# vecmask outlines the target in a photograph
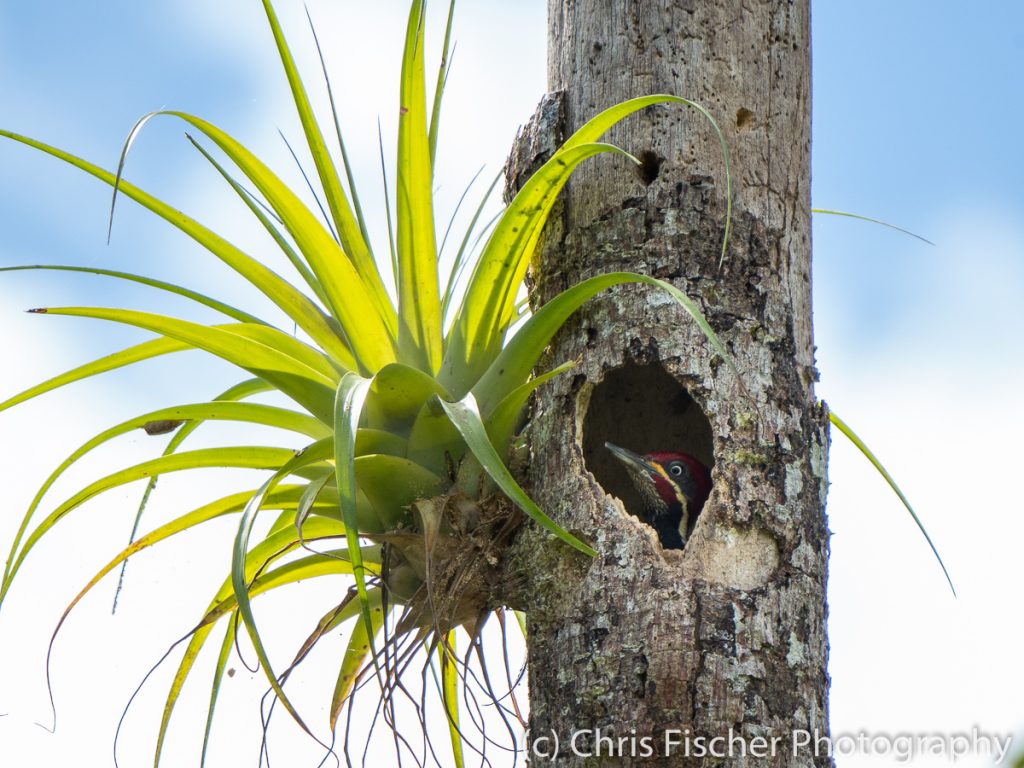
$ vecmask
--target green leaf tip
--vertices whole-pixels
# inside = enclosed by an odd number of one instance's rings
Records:
[[[932,241],[922,236],[904,228],[890,223],[883,220],[841,210],[817,208],[811,208],[812,214],[820,214],[851,218],[879,225],[909,236],[934,247],[936,244]]]
[[[829,408],[829,418],[831,423],[854,444],[871,463],[894,492],[910,515],[928,544],[942,570],[954,597],[957,595],[952,579],[935,545],[932,541],[922,522],[910,504],[907,498],[893,478],[870,449],[846,423],[833,411]]]

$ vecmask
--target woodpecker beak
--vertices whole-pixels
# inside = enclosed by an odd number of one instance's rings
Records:
[[[626,469],[632,473],[644,473],[652,482],[659,473],[656,467],[644,457],[640,455],[611,443],[606,441],[605,447],[619,460],[625,465]]]

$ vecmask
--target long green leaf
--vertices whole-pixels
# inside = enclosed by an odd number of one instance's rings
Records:
[[[345,172],[348,184],[348,188],[359,229],[363,241],[372,253],[371,241],[361,207],[352,167],[347,153],[330,79],[328,75],[326,62],[313,21],[307,5],[306,12],[307,18],[321,65],[321,69],[331,111],[332,118]],[[380,271],[374,258],[374,266]]]
[[[327,298],[322,287],[298,253],[281,233],[261,207],[263,203],[259,201],[247,190],[196,140],[191,136],[186,134],[191,143],[216,170],[231,187],[262,225],[309,287],[326,306]],[[354,362],[345,366],[351,369],[355,367]]]
[[[589,157],[608,152],[632,157],[612,145],[591,143],[559,151],[526,182],[497,224],[476,264],[449,340],[440,374],[440,382],[458,396],[468,391],[501,349],[504,330],[514,310],[516,295],[555,199],[577,165]]]
[[[294,102],[322,185],[344,250],[353,263],[362,282],[366,284],[371,295],[377,311],[386,321],[393,321],[393,311],[370,248],[354,216],[314,114],[307,94],[275,13],[269,0],[264,0],[263,4],[291,90]]]
[[[255,595],[295,582],[326,575],[352,575],[351,558],[346,545],[342,547],[312,554],[299,559],[287,562],[258,576],[253,582],[250,592]],[[371,573],[379,576],[381,547],[377,544],[360,547],[362,558]],[[322,533],[314,529],[312,538],[296,539],[296,548],[310,541],[335,540],[340,537],[336,531]]]
[[[176,339],[166,338],[159,338],[135,345],[77,367],[34,386],[0,402],[0,412],[66,385],[103,373],[167,354],[192,349],[193,347]]]
[[[335,383],[340,379],[340,374],[350,369],[338,368],[338,361],[329,358],[320,351],[291,335],[272,326],[255,324],[236,324],[225,329],[229,332],[257,342],[292,358]]]
[[[389,252],[393,278],[396,285],[399,271],[395,240],[394,227],[387,173],[381,124],[379,117],[377,122],[378,130],[378,142],[383,192],[383,210],[387,226]]]
[[[485,420],[488,434],[492,444],[496,446],[503,460],[507,460],[511,439],[525,417],[523,410],[529,396],[540,386],[555,377],[572,369],[577,363],[570,362],[561,365],[552,370],[533,378],[516,388],[501,400]]]
[[[450,0],[441,57],[435,88],[429,131],[430,161],[433,168],[435,163],[442,102],[448,73],[450,68],[451,38],[454,16],[455,0]]]
[[[482,413],[487,417],[498,403],[525,381],[554,334],[560,329],[568,317],[584,303],[601,291],[616,285],[631,283],[644,283],[668,292],[693,319],[714,349],[729,365],[735,367],[734,361],[695,303],[683,293],[667,282],[635,273],[619,272],[595,276],[564,291],[548,302],[529,318],[505,347],[473,388],[473,392],[480,404]]]
[[[956,591],[948,571],[928,533],[906,497],[893,478],[869,448],[857,435],[835,412],[830,409],[829,414],[830,422],[838,428],[861,452],[868,459],[894,492],[910,515],[924,537],[940,566],[954,596],[956,596]]]
[[[424,2],[413,0],[410,7],[402,64],[398,144],[396,193],[399,308],[398,346],[401,361],[434,375],[440,366],[442,347],[442,331],[433,207],[431,153],[427,124],[424,70]]]
[[[200,768],[205,768],[215,710],[223,677],[226,671],[231,651],[234,646],[234,626],[229,622],[225,628],[214,671],[204,733],[200,762]],[[159,761],[166,729],[162,727],[158,737],[158,747],[156,752],[154,768],[159,768]]]
[[[170,720],[182,689],[198,657],[214,627],[213,623],[205,625],[201,625],[194,630],[180,662],[165,702],[154,750],[154,768],[159,768]],[[221,644],[221,649],[218,659],[218,670],[220,667],[220,658],[226,659],[234,640],[234,627],[230,624],[226,629],[226,634]],[[212,719],[215,694],[211,693],[210,709],[207,718],[208,722]],[[220,684],[215,679],[218,689]],[[206,747],[204,742],[204,759]]]
[[[26,540],[10,568],[0,591],[1,602],[23,561],[41,537],[47,533],[59,520],[89,499],[112,488],[156,475],[207,467],[228,467],[258,469],[278,469],[296,454],[292,451],[278,448],[249,446],[243,447],[201,449],[148,460],[111,474],[90,484],[61,504],[36,527]]]
[[[456,635],[455,630],[450,630],[439,642],[439,662],[441,673],[441,682],[442,700],[446,711],[455,768],[464,768],[464,758],[462,746],[462,735],[460,729],[458,686],[459,679],[457,666]]]
[[[332,312],[340,323],[360,365],[368,370],[376,370],[395,359],[392,332],[394,313],[389,302],[383,307],[337,242],[294,193],[264,164],[236,140],[207,121],[184,112],[167,111],[153,114],[148,117],[164,114],[178,118],[193,126],[213,141],[252,182],[280,217],[324,289]]]
[[[935,246],[935,243],[928,239],[911,231],[879,219],[840,210],[816,208],[811,209],[812,214],[823,214],[851,218],[883,226],[917,239],[929,245]]]
[[[241,517],[232,552],[231,583],[239,614],[246,629],[266,678],[278,699],[299,726],[312,738],[325,747],[330,748],[313,734],[285,693],[281,683],[272,666],[258,630],[250,601],[249,582],[251,578],[246,567],[251,561],[248,544],[256,518],[261,510],[265,498],[284,478],[303,467],[307,467],[330,454],[330,440],[324,440],[314,444],[295,454],[269,478],[248,503]],[[294,537],[296,532],[289,529],[289,533]]]
[[[352,556],[352,564],[363,623],[371,644],[375,633],[367,592],[365,569],[359,549],[359,535],[357,515],[355,457],[355,445],[360,416],[372,382],[350,372],[343,377],[337,391],[334,414],[334,451],[335,467],[342,519],[345,524],[348,549]]]
[[[487,473],[504,493],[536,522],[563,541],[584,554],[595,556],[596,551],[565,530],[545,514],[527,495],[514,479],[489,440],[472,392],[461,401],[453,403],[438,400],[465,440],[467,445]]]
[[[333,473],[329,468],[322,476],[309,482],[302,495],[296,508],[295,521],[295,526],[299,539],[303,541],[303,526],[311,513],[316,502],[325,485]]]
[[[200,404],[183,405],[150,412],[121,423],[96,435],[73,452],[55,469],[38,490],[25,515],[12,544],[9,566],[33,515],[48,490],[63,473],[86,454],[106,442],[135,429],[140,429],[151,423],[216,420],[227,420],[257,424],[296,431],[317,439],[326,437],[329,430],[320,422],[307,415],[267,405],[229,402],[213,402]]]
[[[212,327],[155,314],[130,310],[88,307],[65,307],[32,310],[39,313],[87,317],[112,321],[145,329],[183,342],[221,358],[269,382],[321,419],[326,419],[330,409],[328,403],[334,384],[333,377],[320,370],[315,370],[307,364],[308,360],[301,361],[277,349],[245,337],[237,329]],[[258,332],[267,330],[265,326],[247,326],[247,332]]]
[[[236,402],[244,400],[255,395],[274,391],[274,386],[259,378],[245,379],[223,391],[213,398],[212,402]],[[182,425],[175,433],[165,448],[164,455],[175,452],[185,440],[205,422],[198,420],[192,420]]]
[[[191,237],[252,284],[281,309],[323,349],[333,356],[335,348],[346,349],[319,308],[304,295],[274,272],[204,226],[146,192],[123,180],[118,182],[115,175],[95,165],[64,151],[33,139],[0,129],[0,135],[19,142],[62,160],[112,186],[117,182],[118,190],[153,212]]]
[[[329,713],[329,725],[332,732],[336,729],[338,718],[346,701],[351,693],[358,676],[365,667],[367,658],[375,645],[374,638],[384,624],[385,616],[381,605],[371,605],[370,615],[371,629],[369,633],[365,622],[356,622],[352,629],[350,637],[343,655],[331,702]]]
[[[443,296],[441,309],[443,318],[449,318],[449,309],[455,298],[455,292],[462,272],[470,254],[469,242],[476,230],[477,223],[494,189],[503,177],[503,172],[497,174],[481,198],[467,227],[453,262]],[[486,226],[481,235],[487,231]],[[492,222],[497,220],[496,216]]]
[[[27,270],[43,270],[77,272],[106,276],[138,283],[181,296],[203,305],[243,323],[266,324],[260,318],[190,289],[163,281],[134,274],[94,267],[59,265],[26,265],[0,268],[0,272],[9,272]]]

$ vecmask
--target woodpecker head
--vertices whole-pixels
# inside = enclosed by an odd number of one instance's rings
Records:
[[[606,446],[618,460],[622,462],[641,498],[643,506],[641,519],[655,529],[664,548],[681,549],[685,542],[691,522],[695,520],[711,490],[710,470],[693,456],[679,452],[657,452],[641,455],[607,442]]]

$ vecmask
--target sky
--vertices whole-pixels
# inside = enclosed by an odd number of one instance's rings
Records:
[[[865,222],[820,215],[814,221],[814,309],[820,396],[857,430],[896,477],[923,519],[953,576],[959,596],[954,600],[925,542],[879,477],[842,437],[834,434],[829,473],[831,726],[834,734],[1017,733],[1017,751],[1024,751],[1023,670],[1015,648],[1024,632],[1021,610],[1019,451],[1024,286],[1024,161],[1014,147],[1022,116],[1019,75],[1024,58],[1024,6],[1004,0],[971,14],[948,2],[831,1],[813,5],[813,204],[884,219],[928,238],[935,246]],[[259,4],[251,0],[74,3],[0,3],[0,126],[48,141],[110,168],[134,120],[153,109],[180,109],[208,118],[240,139],[296,186],[303,184],[277,132],[300,136]],[[51,722],[44,672],[45,646],[62,608],[128,533],[137,488],[111,492],[66,520],[27,563],[0,616],[0,765],[108,764],[116,720],[142,675],[189,625],[225,574],[232,523],[133,560],[120,608],[111,618],[109,579],[73,615],[54,648],[58,727],[52,735],[35,724]],[[6,141],[0,145],[0,264],[76,264],[134,271],[192,285],[259,311],[266,305],[178,232],[126,201],[119,202],[111,244],[106,244],[108,188],[47,157]],[[465,0],[458,10],[454,61],[439,147],[439,209],[448,211],[480,165],[492,177],[545,88],[545,10],[540,0]],[[0,477],[6,490],[0,542],[9,542],[36,488],[61,458],[104,427],[166,402],[209,397],[235,379],[230,370],[192,354],[85,382],[0,415]],[[30,306],[90,304],[187,312],[182,302],[90,275],[0,273],[0,345],[8,362],[0,376],[0,398],[144,336],[95,321],[26,315]],[[364,200],[380,200],[377,122],[391,147],[404,3],[313,2],[309,5],[326,51]],[[129,177],[260,256],[275,258],[238,204],[184,138],[183,125],[167,117],[148,124],[129,161]],[[213,754],[257,760],[259,677],[243,672],[227,692]],[[125,766],[147,762],[165,683],[153,684],[130,711],[119,753]],[[101,452],[53,492],[67,496],[100,471],[153,454],[155,443],[139,435]],[[223,484],[204,473],[197,480],[162,480],[153,519]],[[186,713],[178,722],[167,765],[192,764],[203,724]],[[280,15],[295,48],[310,47],[300,5],[281,1]],[[895,756],[860,753],[839,757],[841,767],[901,765]],[[311,82],[319,65],[306,52],[299,61]],[[180,705],[185,713],[203,706],[201,690]],[[983,755],[965,757],[957,765],[989,765]],[[277,626],[283,641],[305,627]],[[439,44],[438,6],[428,33]],[[274,733],[290,744],[283,716]],[[386,237],[379,216],[370,229]]]

